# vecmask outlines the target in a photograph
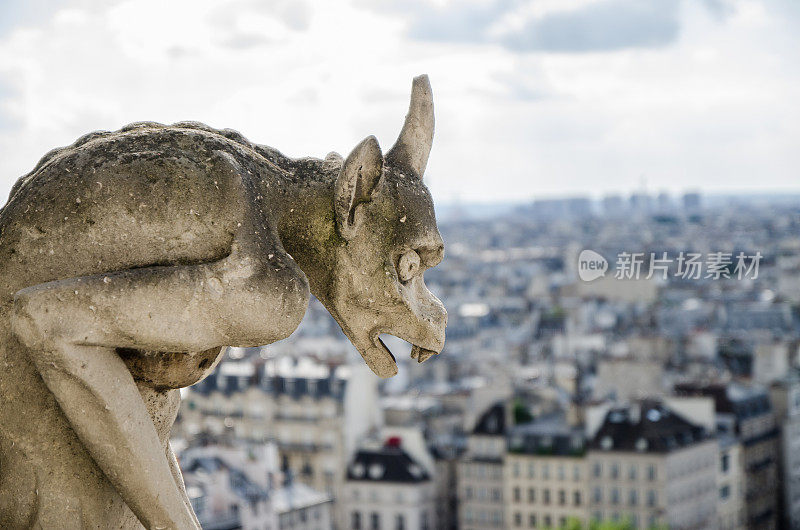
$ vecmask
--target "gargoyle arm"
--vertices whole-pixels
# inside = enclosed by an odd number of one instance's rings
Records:
[[[196,352],[219,346],[250,346],[270,343],[288,336],[299,323],[308,305],[308,284],[303,274],[281,247],[261,259],[236,249],[255,247],[235,244],[232,254],[219,262],[184,266],[151,267],[51,282],[26,288],[16,293],[11,327],[20,341],[27,347],[29,355],[84,446],[137,517],[148,528],[199,528],[174,479],[167,457],[131,375],[116,349],[127,348],[171,352]]]

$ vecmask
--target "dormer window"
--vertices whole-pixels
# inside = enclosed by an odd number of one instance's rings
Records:
[[[382,478],[384,474],[385,470],[384,466],[380,464],[372,464],[369,468],[369,477],[375,480]]]
[[[351,465],[351,472],[355,477],[360,478],[364,476],[365,469],[363,465],[359,463],[358,463]]]

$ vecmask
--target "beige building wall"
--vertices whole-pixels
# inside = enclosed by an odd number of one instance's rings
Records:
[[[477,457],[469,457],[459,462],[457,475],[458,485],[458,527],[462,530],[489,530],[505,528],[504,522],[503,475],[503,463],[501,458],[492,459]]]
[[[590,518],[600,520],[628,520],[637,528],[647,528],[657,525],[666,525],[671,529],[706,529],[711,530],[716,528],[717,520],[716,507],[717,485],[716,467],[718,456],[718,449],[716,440],[709,440],[668,453],[632,453],[607,451],[590,451],[588,460],[589,484],[588,489]]]
[[[740,442],[732,438],[724,438],[720,440],[719,459],[717,469],[717,483],[718,493],[717,508],[718,526],[719,530],[742,530],[746,529],[745,518],[745,478],[742,446]]]
[[[717,528],[717,501],[718,497],[717,480],[717,468],[719,456],[718,441],[710,439],[683,449],[671,452],[666,457],[666,470],[667,520],[669,527],[678,530],[713,530]]]
[[[561,527],[571,518],[576,518],[583,522],[588,521],[587,498],[587,461],[585,457],[555,456],[507,453],[504,463],[504,497],[506,501],[505,519],[507,528],[530,528]]]

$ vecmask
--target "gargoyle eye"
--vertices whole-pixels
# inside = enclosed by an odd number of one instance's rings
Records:
[[[401,255],[398,261],[397,270],[399,279],[403,282],[407,282],[417,275],[421,267],[421,260],[419,254],[413,250],[408,250]]]

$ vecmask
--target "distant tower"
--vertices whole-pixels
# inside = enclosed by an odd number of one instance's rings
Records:
[[[695,213],[700,211],[702,207],[702,198],[700,192],[688,192],[683,195],[683,206],[685,211],[689,213]]]

